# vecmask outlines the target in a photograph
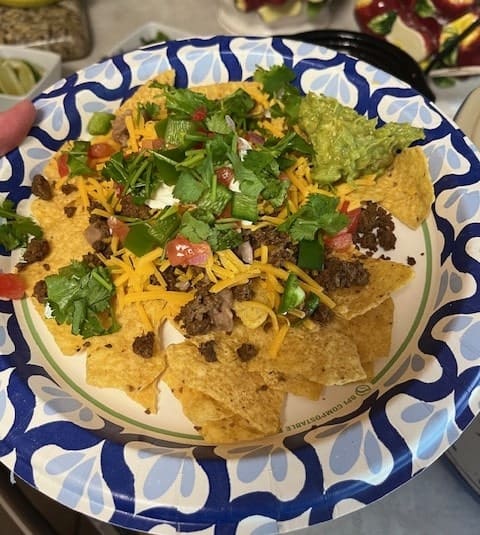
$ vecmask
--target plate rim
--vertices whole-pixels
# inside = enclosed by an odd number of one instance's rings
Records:
[[[176,53],[182,46],[187,46],[191,43],[195,48],[195,45],[207,45],[216,44],[225,46],[225,53],[229,52],[234,54],[230,49],[232,43],[239,39],[243,39],[247,41],[254,41],[258,43],[260,41],[271,43],[276,46],[278,45],[280,48],[284,46],[288,48],[293,46],[292,42],[288,39],[283,39],[277,38],[273,39],[269,38],[249,38],[235,37],[216,36],[208,38],[194,38],[196,39],[189,38],[185,39],[181,39],[175,42],[171,42],[160,45],[155,45],[143,49],[143,52],[156,51],[164,49],[168,49],[171,43],[176,43],[175,46],[172,45]],[[20,469],[21,461],[21,456],[16,459],[11,459],[0,454],[0,459],[8,465],[8,462],[13,463],[10,469],[17,468],[20,476],[23,479],[22,475],[19,473],[22,472],[28,477],[29,468],[27,461],[24,470]],[[79,73],[69,76],[65,81],[61,81],[55,85],[53,89],[51,89],[50,94],[55,95],[56,88],[60,88],[57,90],[60,92],[63,83],[71,83],[75,84],[78,78]],[[407,471],[405,470],[404,466],[399,464],[398,469],[401,473],[399,476],[397,483],[394,487],[395,488],[412,477],[412,474],[408,475]],[[311,429],[299,434],[292,437],[287,437],[285,440],[291,442],[295,442],[295,437],[304,436],[311,432]],[[125,60],[125,56],[130,56],[137,53],[139,51],[135,51],[122,55],[116,56],[118,62],[121,62],[121,60]],[[321,51],[319,51],[322,47],[311,45],[310,50],[317,53],[320,58],[322,57]],[[215,456],[218,454],[214,450],[220,451],[223,448],[215,448],[212,446],[208,446],[208,450],[210,451],[210,455]],[[465,420],[464,415],[468,404],[463,403],[463,409],[459,415],[461,419]],[[111,516],[114,524],[116,519],[118,522],[117,515],[121,513],[115,509],[115,514]],[[407,455],[403,460],[406,465],[412,464],[409,460]],[[402,82],[397,81],[402,88],[409,89],[407,85]],[[125,527],[134,527],[135,524],[132,524],[132,520],[128,518],[127,524],[131,524],[128,526]],[[334,52],[334,57],[343,57],[344,55],[338,52]],[[292,513],[292,510],[287,514],[283,513],[285,521]],[[26,481],[35,486],[34,478],[30,477],[31,481]],[[304,444],[304,448],[308,449],[313,446],[310,444]],[[279,511],[279,519],[282,520],[282,513],[283,512]],[[450,122],[444,115],[442,117],[444,121]],[[18,155],[18,151],[12,157],[12,161]],[[42,96],[35,100],[38,102],[42,100]],[[33,471],[34,470],[30,469],[30,475],[34,476],[33,475]],[[81,69],[80,73],[85,73],[85,69]],[[0,307],[0,312],[3,312],[4,307]],[[210,527],[212,523],[210,520],[207,523]],[[302,508],[304,505],[297,504],[298,507]],[[435,458],[439,456],[443,452],[439,452]],[[115,61],[115,57],[113,60],[106,60],[106,62],[110,61]],[[364,62],[359,62],[355,61],[354,63],[358,64]],[[105,62],[102,62],[97,65],[103,65]],[[463,428],[468,424],[464,423]],[[3,366],[0,371],[4,371]],[[284,442],[284,438],[279,441]],[[47,93],[45,94],[45,98],[48,96]],[[297,454],[301,454],[300,453],[297,449]],[[241,516],[241,518],[246,518],[245,516]],[[314,515],[311,517],[315,520]],[[332,509],[331,513],[333,513],[333,506]],[[222,519],[225,520],[226,516]],[[470,407],[470,412],[472,412]],[[430,460],[433,462],[433,459]],[[324,59],[321,61],[325,61]],[[196,523],[193,525],[197,525]],[[190,527],[192,526],[188,524]],[[229,512],[232,513],[233,511]],[[177,521],[174,522],[178,523]],[[467,417],[468,420],[468,414]]]

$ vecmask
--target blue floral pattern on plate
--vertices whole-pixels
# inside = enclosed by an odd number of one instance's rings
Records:
[[[411,328],[412,335],[371,385],[355,386],[352,409],[336,413],[333,408],[273,437],[251,443],[217,447],[171,435],[139,433],[102,413],[67,388],[42,365],[42,357],[25,328],[22,306],[0,300],[0,459],[22,478],[55,499],[86,514],[129,528],[156,533],[184,532],[256,534],[280,532],[330,520],[381,498],[430,464],[454,442],[480,409],[480,318],[478,241],[480,237],[480,190],[477,185],[480,163],[474,145],[439,111],[409,86],[366,64],[325,48],[277,38],[212,37],[177,41],[151,46],[106,60],[58,82],[36,100],[39,119],[25,143],[0,161],[0,193],[20,202],[30,196],[29,182],[66,139],[85,134],[86,116],[96,110],[116,108],[137,86],[164,69],[175,68],[179,86],[247,79],[257,67],[283,63],[295,69],[301,89],[325,93],[379,121],[407,121],[424,128],[427,136],[423,143],[434,182],[436,199],[426,235],[433,244],[434,260],[421,314]],[[1,258],[2,269],[9,269],[9,257]]]

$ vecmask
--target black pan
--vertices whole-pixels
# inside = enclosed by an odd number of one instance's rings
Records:
[[[282,36],[283,38],[297,40],[319,45],[339,51],[364,61],[393,75],[412,86],[430,100],[435,102],[435,95],[429,87],[424,74],[417,62],[407,53],[391,43],[367,34],[353,31],[330,29],[326,30],[316,30]]]

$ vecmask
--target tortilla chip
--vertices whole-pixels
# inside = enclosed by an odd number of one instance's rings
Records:
[[[340,331],[334,322],[330,322],[324,325],[313,324],[311,328],[303,326],[290,328],[276,357],[270,357],[266,348],[248,363],[250,370],[262,373],[276,371],[295,376],[299,376],[321,385],[340,385],[359,380],[364,379],[365,374],[361,365],[356,345],[348,335]]]
[[[322,384],[316,383],[298,375],[288,374],[274,370],[270,370],[265,372],[260,372],[266,384],[270,387],[278,390],[296,395],[301,397],[305,397],[314,401],[318,399],[324,387]]]
[[[258,82],[250,81],[232,81],[230,82],[226,82],[190,87],[191,90],[202,94],[211,100],[218,100],[232,94],[239,89],[246,91],[255,101],[260,102],[264,101],[267,106],[268,100],[264,92],[261,91],[261,86]]]
[[[408,283],[414,275],[414,271],[410,266],[385,259],[367,258],[362,261],[370,276],[369,282],[364,286],[357,286],[349,288],[338,288],[329,292],[329,296],[336,304],[334,312],[343,318],[350,320],[355,317],[364,314],[368,311],[376,307],[389,298],[391,294]]]
[[[369,362],[367,362],[362,364],[366,374],[366,380],[369,381],[374,377],[375,373],[375,365],[373,361]]]
[[[43,279],[47,276],[57,272],[59,268],[68,264],[73,260],[81,260],[82,256],[91,250],[91,246],[84,237],[84,231],[89,225],[88,221],[89,215],[86,210],[78,209],[73,217],[68,220],[68,231],[66,230],[65,221],[62,217],[64,208],[70,204],[74,196],[68,196],[57,192],[52,200],[47,202],[36,199],[32,204],[32,216],[39,221],[44,233],[43,237],[51,244],[50,252],[42,262],[35,262],[26,266],[22,270],[22,275],[27,284],[27,293],[31,295],[35,283]]]
[[[234,415],[230,417],[220,420],[206,422],[200,429],[202,435],[207,442],[221,444],[237,442],[261,438],[263,434],[249,425],[247,421],[242,418],[238,415]]]
[[[161,378],[169,387],[177,399],[181,402],[183,411],[189,420],[197,427],[204,425],[207,422],[221,420],[232,416],[232,412],[209,396],[197,390],[195,390],[187,386],[185,378],[173,373],[170,368]]]
[[[135,390],[126,392],[131,399],[145,408],[145,412],[154,414],[158,411],[157,407],[158,399],[158,381],[156,380],[151,383],[151,384],[140,390]]]
[[[370,186],[359,186],[349,194],[349,197],[362,201],[370,200],[378,203],[407,226],[413,229],[417,229],[430,213],[432,203],[434,199],[434,193],[431,176],[428,167],[428,161],[421,147],[411,147],[401,152],[395,159],[393,165]]]
[[[388,298],[378,306],[368,311],[364,314],[357,316],[349,321],[338,319],[342,324],[345,331],[352,339],[357,347],[362,365],[365,369],[365,364],[376,359],[388,357],[390,350],[394,311],[394,304],[392,299]]]
[[[266,434],[272,434],[280,431],[280,412],[284,402],[285,394],[267,387],[259,373],[249,373],[245,365],[239,361],[223,363],[219,361],[207,362],[195,345],[188,341],[178,344],[171,345],[166,349],[168,364],[175,374],[185,378],[190,388],[197,390],[216,400],[219,404],[245,419],[250,426]]]
[[[163,110],[165,103],[164,89],[160,86],[163,85],[173,86],[175,79],[175,70],[166,70],[146,83],[141,85],[119,108],[115,115],[120,116],[132,112],[136,112],[138,104],[149,102],[155,102]]]
[[[190,420],[206,441],[221,444],[234,442],[262,437],[263,433],[250,426],[247,421],[240,416],[233,413],[228,409],[209,396],[186,385],[185,377],[180,377],[168,369],[162,378],[182,404],[183,413]]]

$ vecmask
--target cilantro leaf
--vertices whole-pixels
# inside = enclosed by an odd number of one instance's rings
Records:
[[[215,104],[214,101],[209,100],[205,95],[185,88],[166,87],[166,107],[170,115],[180,119],[190,119],[195,112],[200,109],[204,109],[207,111],[212,110]]]
[[[292,84],[296,76],[293,70],[285,65],[275,65],[267,69],[258,66],[254,74],[254,80],[262,84],[263,88],[271,98],[278,100],[281,104],[276,104],[271,108],[272,116],[282,116],[286,117],[288,123],[292,124],[296,121],[301,100],[301,96],[299,90]]]
[[[236,125],[237,127],[244,128],[246,120],[249,114],[255,106],[255,103],[248,93],[242,89],[237,89],[236,91],[220,100],[220,106],[221,110],[224,115],[229,115]]]
[[[192,242],[197,243],[207,241],[214,252],[215,251],[230,249],[236,247],[242,242],[242,235],[230,224],[210,224],[200,218],[200,214],[195,211],[188,211],[183,214],[182,223],[179,230],[179,234],[183,236]]]
[[[145,120],[153,120],[159,117],[160,113],[160,107],[157,103],[149,101],[150,102],[140,103],[138,106],[138,110],[143,116]]]
[[[58,274],[47,276],[45,280],[47,287],[47,301],[58,324],[66,324],[71,325],[71,332],[76,335],[80,335],[86,338],[93,336],[109,334],[116,331],[119,327],[115,319],[111,301],[116,292],[108,268],[101,266],[91,268],[85,262],[73,261],[71,264],[60,269]]]
[[[335,234],[345,227],[348,222],[347,216],[337,211],[338,202],[338,198],[320,194],[311,194],[308,198],[307,202],[302,206],[284,222],[278,226],[278,230],[288,232],[294,241],[309,240],[314,240],[318,231],[321,230],[331,235]]]
[[[90,142],[88,141],[77,140],[73,144],[72,148],[68,151],[68,165],[70,176],[84,175],[88,176],[93,174],[93,170],[88,164],[88,153],[90,146]]]
[[[282,206],[286,198],[287,193],[290,183],[288,180],[268,179],[266,183],[265,187],[262,192],[262,196],[264,199],[269,201],[274,208],[278,208]]]
[[[181,225],[179,229],[179,234],[183,236],[189,240],[194,243],[198,243],[207,240],[211,232],[211,228],[209,224],[201,220],[194,217],[191,212],[186,211],[182,217],[182,221]]]
[[[291,83],[295,78],[295,72],[283,64],[281,65],[274,65],[268,69],[259,66],[258,65],[254,74],[254,80],[262,85],[265,91],[272,97],[279,97],[286,89],[290,87]]]
[[[182,203],[187,204],[194,203],[198,201],[205,190],[207,186],[196,178],[190,171],[183,171],[180,175],[173,190],[173,196]]]
[[[0,206],[0,217],[6,221],[0,225],[0,245],[8,251],[21,247],[25,247],[28,243],[30,237],[42,238],[43,234],[42,229],[29,217],[18,215],[16,212],[16,206],[11,200],[5,199]]]
[[[206,125],[209,131],[220,134],[227,134],[233,129],[228,123],[225,114],[220,111],[213,114],[206,119]]]
[[[132,196],[135,204],[140,205],[151,199],[157,189],[164,181],[162,175],[165,165],[165,160],[160,158],[159,153],[149,153],[142,152],[125,155],[121,152],[117,152],[106,163],[102,171],[102,176],[111,179],[124,187],[123,194]],[[173,166],[169,166],[174,170],[176,162],[173,162]]]

